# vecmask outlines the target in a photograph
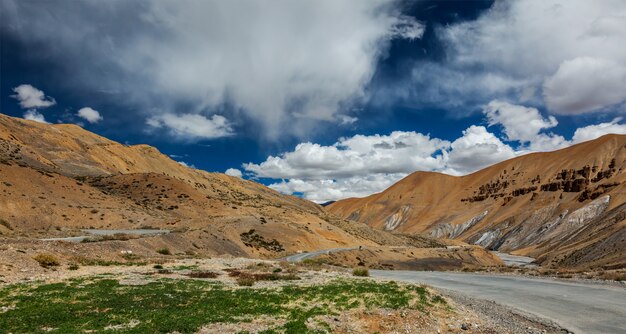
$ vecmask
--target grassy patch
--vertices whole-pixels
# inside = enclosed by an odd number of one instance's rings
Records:
[[[384,283],[365,280],[338,280],[327,284],[315,286],[285,286],[281,288],[229,288],[221,284],[197,280],[182,280],[164,279],[143,286],[125,286],[112,279],[94,279],[90,280],[74,280],[64,283],[38,285],[14,285],[0,289],[0,306],[8,309],[0,318],[0,328],[15,333],[35,333],[50,329],[65,333],[82,333],[86,331],[102,331],[106,328],[116,328],[116,332],[133,333],[168,333],[176,331],[183,333],[193,333],[203,326],[212,323],[236,323],[264,316],[282,319],[286,321],[267,333],[281,332],[290,333],[312,333],[305,325],[308,318],[318,315],[332,315],[342,311],[358,308],[373,308],[398,309],[407,308],[423,310],[432,305],[427,291],[424,287],[397,284],[393,282]]]

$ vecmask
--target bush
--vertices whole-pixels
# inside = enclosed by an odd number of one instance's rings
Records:
[[[354,270],[353,268],[352,275],[354,276],[363,277],[367,277],[369,276],[369,272],[368,269],[362,268],[355,268]]]
[[[246,276],[242,276],[238,278],[237,279],[236,281],[239,286],[253,286],[255,282],[255,279],[252,277]]]
[[[77,270],[79,269],[79,265],[77,264],[73,264],[75,263],[71,264],[68,267],[69,270]]]
[[[163,269],[163,266],[161,264],[157,264],[152,267],[155,269]]]
[[[157,250],[157,253],[164,255],[171,255],[171,253],[169,249],[167,248],[162,248]]]
[[[282,268],[275,268],[273,271],[273,273],[278,273],[282,272]]]
[[[39,263],[41,267],[47,268],[57,266],[61,265],[60,264],[59,260],[54,256],[50,254],[39,254],[32,258]]]
[[[193,271],[186,275],[187,276],[191,278],[216,278],[220,275],[218,273],[209,271]]]

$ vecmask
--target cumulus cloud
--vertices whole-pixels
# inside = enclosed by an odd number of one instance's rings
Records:
[[[616,118],[610,122],[602,123],[594,125],[585,126],[576,130],[573,136],[572,141],[574,143],[579,143],[585,141],[592,140],[607,134],[626,134],[626,124],[620,124],[623,118]]]
[[[29,120],[47,124],[50,124],[45,119],[44,115],[39,112],[35,110],[31,109],[32,110],[28,110],[23,114],[23,118]]]
[[[335,144],[327,146],[311,143],[302,143],[297,145],[293,151],[284,153],[280,156],[270,156],[263,162],[259,164],[250,163],[244,164],[244,168],[258,177],[279,179],[284,178],[328,179],[347,178],[355,176],[365,177],[371,174],[404,174],[417,170],[428,170],[437,169],[441,164],[442,155],[440,151],[448,146],[449,142],[438,139],[432,139],[427,135],[414,132],[396,131],[387,136],[375,135],[370,136],[358,135],[347,138],[342,138]]]
[[[242,174],[241,170],[234,168],[228,168],[225,172],[225,174],[231,176],[235,177],[242,178],[243,174]]]
[[[548,111],[560,114],[577,114],[614,108],[626,100],[626,94],[623,89],[626,58],[626,2],[617,0],[588,1],[584,0],[521,0],[517,1],[496,1],[490,9],[484,12],[476,19],[434,28],[445,52],[445,57],[440,60],[416,60],[410,69],[411,77],[406,81],[394,83],[384,82],[378,89],[376,98],[384,101],[397,99],[405,103],[449,108],[481,110],[479,106],[493,99],[506,98],[516,103],[531,103],[535,105],[547,105]]]
[[[29,109],[46,108],[56,104],[56,102],[54,98],[47,96],[45,96],[44,92],[28,84],[22,84],[12,89],[16,94],[11,96],[19,101],[20,107],[24,109]]]
[[[618,104],[626,100],[626,66],[608,59],[585,57],[580,57],[570,60],[564,61],[559,67],[555,74],[547,79],[544,84],[544,94],[548,107],[556,113],[565,114],[578,114],[597,110]]]
[[[519,105],[515,105],[504,101],[494,100],[485,106],[483,112],[487,118],[489,126],[499,124],[503,126],[506,141],[518,141],[523,145],[528,144],[531,151],[546,151],[564,147],[568,144],[564,137],[550,133],[541,133],[543,130],[553,128],[558,125],[557,119],[553,116],[543,117],[538,109]]]
[[[411,18],[402,15],[395,0],[341,0],[301,1],[279,0],[271,2],[190,0],[183,6],[176,2],[152,0],[98,2],[94,1],[58,2],[53,5],[8,0],[0,2],[4,17],[0,27],[28,45],[36,46],[50,60],[62,64],[73,63],[72,75],[63,77],[63,83],[75,90],[95,89],[119,96],[121,101],[141,107],[147,119],[163,117],[170,112],[179,113],[181,105],[190,113],[204,115],[219,113],[237,121],[243,119],[254,122],[263,128],[257,134],[273,140],[283,136],[303,136],[316,129],[317,122],[343,122],[345,118],[336,118],[344,106],[360,101],[364,96],[364,87],[372,77],[379,58],[386,52],[390,40],[396,38],[417,38],[422,35],[423,25]],[[91,80],[93,72],[101,74],[97,81]]]
[[[214,115],[210,118],[197,114],[183,114],[179,115],[168,113],[151,117],[146,122],[150,128],[165,128],[175,137],[183,139],[212,139],[234,135],[231,123],[224,117],[220,115]]]
[[[463,136],[455,140],[450,146],[450,151],[447,158],[446,165],[446,173],[456,175],[460,175],[475,171],[490,165],[510,158],[515,157],[515,152],[511,147],[505,144],[493,134],[487,131],[484,126],[471,126],[463,132]]]
[[[77,115],[79,117],[84,119],[88,122],[93,124],[103,120],[103,118],[98,111],[95,110],[89,107],[85,107],[78,110]]]

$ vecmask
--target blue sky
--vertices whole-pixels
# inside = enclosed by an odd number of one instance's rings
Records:
[[[266,1],[72,1],[0,0],[0,113],[53,123],[73,123],[124,144],[150,143],[174,159],[200,169],[237,175],[319,202],[379,192],[414,170],[424,170],[463,175],[504,159],[531,152],[558,149],[608,133],[626,133],[621,117],[626,111],[626,4],[622,1],[394,1],[390,0]]]

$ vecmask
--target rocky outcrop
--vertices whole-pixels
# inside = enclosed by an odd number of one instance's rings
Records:
[[[456,238],[464,232],[476,224],[484,219],[488,213],[488,211],[484,211],[484,212],[480,214],[461,224],[456,225],[452,225],[449,223],[440,223],[430,232],[430,236],[438,238]]]

